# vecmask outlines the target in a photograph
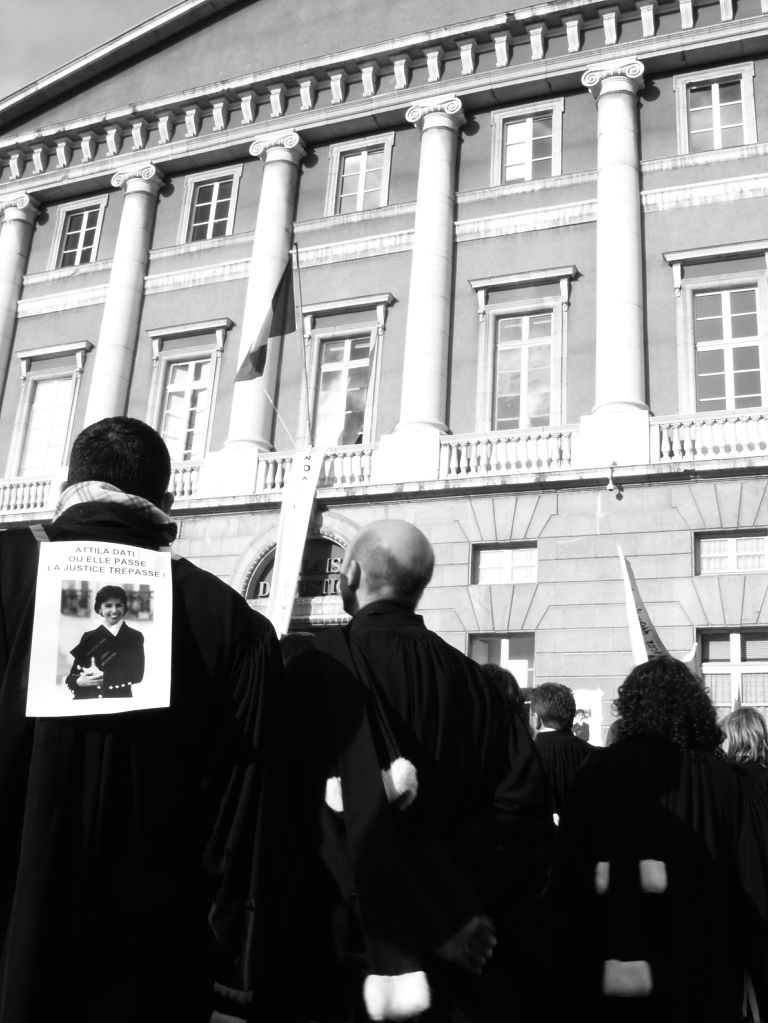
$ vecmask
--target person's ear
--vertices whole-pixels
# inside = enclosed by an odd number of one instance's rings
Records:
[[[167,515],[169,515],[174,502],[174,495],[170,492],[166,492],[161,499],[160,506],[161,510]]]
[[[347,565],[344,573],[349,589],[355,591],[359,588],[361,575],[359,563],[352,559]]]

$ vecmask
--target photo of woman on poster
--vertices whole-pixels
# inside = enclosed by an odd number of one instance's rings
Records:
[[[114,698],[132,698],[132,685],[142,682],[145,666],[144,637],[141,632],[128,626],[124,620],[128,607],[127,592],[120,586],[108,585],[97,591],[94,602],[94,610],[103,620],[96,629],[84,632],[81,641],[70,651],[74,660],[65,682],[75,699]]]

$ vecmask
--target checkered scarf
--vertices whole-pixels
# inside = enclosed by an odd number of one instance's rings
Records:
[[[144,498],[123,492],[113,485],[99,481],[83,481],[67,488],[60,496],[54,512],[54,521],[67,510],[77,505],[88,503],[114,503],[129,507],[141,520],[158,528],[169,545],[176,537],[179,527],[162,510]]]

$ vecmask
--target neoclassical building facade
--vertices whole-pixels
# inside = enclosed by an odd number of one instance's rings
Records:
[[[524,682],[563,681],[583,692],[605,727],[616,687],[632,665],[618,546],[628,557],[661,638],[677,656],[698,644],[701,665],[718,707],[768,700],[768,0],[554,0],[500,12],[490,0],[414,4],[396,0],[379,12],[349,0],[298,5],[279,0],[187,0],[0,102],[0,461],[1,525],[49,519],[73,438],[88,422],[127,412],[161,431],[172,452],[180,551],[222,577],[263,610],[268,596],[283,490],[295,453],[311,445],[325,453],[294,611],[294,627],[313,628],[341,619],[337,567],[356,529],[380,516],[406,517],[424,530],[436,548],[437,568],[422,607],[427,623],[474,658],[508,663]],[[262,376],[237,382],[235,376],[266,316],[290,260],[297,331],[270,339]]]

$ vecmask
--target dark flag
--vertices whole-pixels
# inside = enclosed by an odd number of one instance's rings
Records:
[[[236,382],[256,379],[262,375],[265,367],[268,339],[293,333],[296,329],[294,302],[292,262],[290,254],[287,263],[255,339],[237,373],[235,378]]]

